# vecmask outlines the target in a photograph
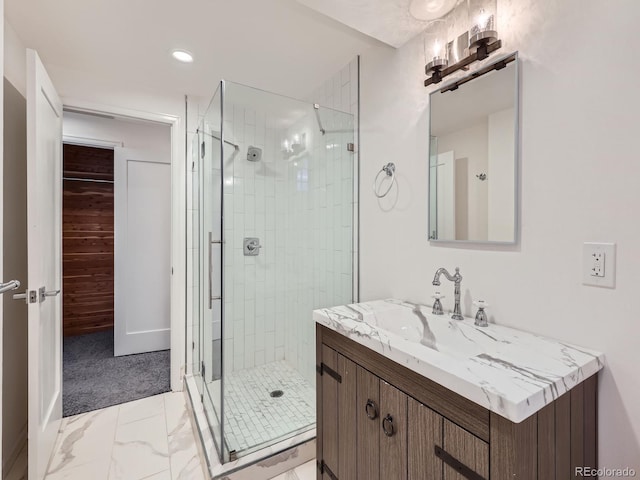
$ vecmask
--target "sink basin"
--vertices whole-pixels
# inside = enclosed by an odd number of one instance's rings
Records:
[[[428,307],[404,302],[397,304],[385,302],[373,311],[362,313],[362,320],[371,326],[409,341],[418,343],[446,355],[459,358],[468,358],[487,352],[486,344],[482,349],[473,339],[476,335],[484,335],[484,332],[477,332],[472,320],[468,319],[462,321],[450,319],[449,314],[439,315],[434,315]]]

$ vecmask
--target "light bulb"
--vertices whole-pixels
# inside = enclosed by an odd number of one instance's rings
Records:
[[[434,43],[433,48],[433,55],[434,57],[438,57],[440,52],[440,42],[436,40]]]
[[[487,28],[487,23],[489,19],[489,15],[483,8],[477,18],[477,25],[480,30],[483,30]]]

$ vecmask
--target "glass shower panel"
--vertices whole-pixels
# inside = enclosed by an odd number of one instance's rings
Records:
[[[190,240],[191,244],[189,251],[190,259],[191,297],[192,339],[192,371],[199,393],[203,394],[203,383],[200,369],[202,361],[201,352],[202,343],[201,332],[201,305],[200,278],[201,272],[200,245],[200,209],[199,186],[200,180],[199,173],[201,169],[200,148],[201,125],[192,142],[191,175],[191,187],[190,214],[192,219]]]
[[[352,302],[354,123],[352,115],[225,81],[223,111],[224,155],[223,177],[224,233],[223,398],[224,442],[228,449],[222,460],[226,462],[315,427],[315,328],[312,318],[312,309]]]
[[[221,167],[222,150],[221,135],[221,88],[219,88],[212,100],[199,130],[200,177],[200,259],[201,269],[200,282],[201,287],[200,317],[202,344],[200,371],[203,381],[203,404],[218,450],[224,449],[222,441],[222,413],[223,409],[222,398],[222,326],[221,322],[222,314],[222,202]]]

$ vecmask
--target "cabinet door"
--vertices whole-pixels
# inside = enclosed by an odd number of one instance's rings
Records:
[[[340,480],[356,480],[356,448],[357,448],[356,387],[357,367],[355,363],[338,354],[337,359],[337,370],[341,380],[338,386],[338,470],[337,475]]]
[[[432,410],[413,399],[408,399],[408,480],[442,480],[444,475],[442,460],[435,453],[435,446],[442,447],[443,443],[443,417]]]
[[[337,371],[338,355],[334,350],[322,344],[321,366],[321,374],[320,378],[322,390],[322,417],[321,421],[322,437],[322,446],[320,462],[326,466],[323,469],[322,480],[331,480],[338,468],[338,378],[328,373]]]
[[[356,480],[356,463],[355,459],[357,443],[356,438],[356,364],[336,352],[323,344],[320,370],[322,372],[320,378],[322,383],[321,414],[322,444],[320,461],[323,466],[321,479],[326,480]]]
[[[358,446],[357,451],[357,480],[380,480],[380,438],[379,434],[380,426],[380,382],[378,378],[360,366],[357,366],[357,402],[356,409]]]
[[[489,479],[489,448],[488,444],[450,421],[444,419],[444,436],[443,449],[445,453],[451,461],[444,460],[444,480],[465,480],[471,478],[475,480],[485,479]],[[460,465],[469,473],[465,475],[459,473]]]
[[[407,480],[407,396],[396,388],[381,380],[380,385],[381,427],[379,432],[380,440],[380,479]]]

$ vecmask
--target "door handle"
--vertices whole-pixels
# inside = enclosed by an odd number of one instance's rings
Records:
[[[39,295],[40,303],[44,302],[46,299],[46,297],[54,297],[58,295],[61,291],[60,289],[48,291],[47,292],[44,286],[39,288]]]
[[[18,289],[20,286],[20,282],[17,280],[11,280],[11,281],[4,283],[0,283],[0,294],[1,294],[14,290]]]
[[[14,294],[12,298],[15,300],[24,300],[26,304],[37,303],[38,299],[38,294],[39,293],[34,290],[28,290],[23,293],[18,294]]]
[[[209,309],[212,309],[214,300],[221,300],[221,296],[213,296],[213,280],[212,249],[213,245],[217,244],[221,245],[222,241],[213,240],[213,236],[212,232],[209,232],[208,239],[208,288],[209,298],[208,305]]]
[[[368,418],[372,420],[376,419],[378,415],[378,409],[376,404],[373,400],[369,399],[368,399],[365,406],[365,411]]]
[[[395,432],[395,428],[393,420],[393,418],[390,414],[386,414],[388,415],[383,419],[382,424],[382,428],[384,432],[385,435],[389,437],[393,436]]]

